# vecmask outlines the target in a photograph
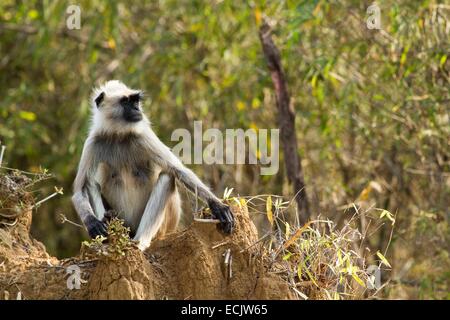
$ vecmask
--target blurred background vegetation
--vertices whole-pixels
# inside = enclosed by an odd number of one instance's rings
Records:
[[[78,221],[70,201],[72,183],[87,130],[90,110],[88,99],[92,86],[110,79],[119,79],[130,86],[145,90],[147,98],[144,107],[160,137],[171,147],[170,135],[175,128],[192,129],[194,120],[203,120],[203,128],[277,128],[277,114],[273,87],[258,37],[258,30],[262,20],[267,20],[274,30],[274,40],[280,51],[296,116],[297,135],[312,216],[324,215],[339,223],[348,218],[347,204],[356,203],[363,208],[383,208],[397,217],[387,256],[393,267],[385,296],[391,298],[449,298],[450,268],[449,248],[450,244],[450,72],[450,3],[443,1],[380,1],[382,30],[369,30],[366,26],[368,1],[186,1],[19,1],[3,0],[0,5],[0,139],[7,147],[3,165],[29,171],[38,171],[40,167],[48,168],[55,178],[35,190],[43,196],[53,192],[53,185],[64,187],[65,194],[46,203],[34,214],[33,235],[44,243],[52,254],[62,258],[77,253],[85,231],[59,221],[61,212],[73,221]],[[233,187],[236,194],[249,195],[272,193],[292,198],[293,194],[287,183],[282,159],[280,170],[275,176],[259,176],[259,167],[242,165],[191,166],[220,196],[226,187]],[[378,230],[369,245],[374,251],[387,249],[391,230],[388,222]],[[71,4],[81,5],[81,30],[67,30],[67,7]]]

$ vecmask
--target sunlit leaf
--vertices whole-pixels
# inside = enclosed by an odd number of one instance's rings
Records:
[[[235,197],[232,198],[232,199],[238,206],[240,209],[242,207],[241,203],[239,199]]]
[[[289,260],[292,255],[292,253],[286,253],[288,254],[284,255],[282,259],[285,261]]]
[[[293,236],[288,240],[287,240],[283,246],[284,249],[288,248],[291,245],[296,241],[309,226],[311,223],[311,221],[309,221],[295,232]]]
[[[116,43],[114,39],[113,38],[109,38],[107,44],[108,42],[108,47],[111,49],[115,49],[116,47]]]
[[[362,191],[358,197],[358,200],[361,201],[365,201],[367,200],[372,189],[372,185],[369,183]]]
[[[385,259],[384,255],[382,255],[380,251],[377,251],[376,255],[377,253],[377,255],[380,259],[383,264],[390,268],[392,268],[390,264],[386,258]]]
[[[392,226],[393,224],[394,226],[395,220],[393,216],[390,212],[386,210],[382,210],[381,214],[380,215],[380,219],[384,218],[385,217],[392,222]]]
[[[36,10],[30,10],[27,15],[29,19],[30,18],[32,20],[36,20],[39,16],[39,12]]]
[[[363,287],[366,287],[365,284],[359,277],[356,273],[352,273],[353,280],[354,278],[356,282]]]
[[[260,107],[261,103],[261,101],[257,98],[253,98],[252,101],[252,108],[254,109],[258,109]]]
[[[271,196],[268,196],[266,200],[266,214],[269,221],[272,226],[274,222],[272,208],[272,200]]]
[[[233,190],[233,188],[225,188],[223,198],[225,200],[229,198]]]
[[[300,281],[301,279],[302,281],[302,263],[300,263],[299,265],[298,263],[297,270],[297,275]]]
[[[445,64],[447,60],[447,55],[443,54],[440,60],[440,67],[444,67]]]
[[[305,273],[306,273],[311,281],[312,281],[315,286],[319,287],[317,283],[315,278],[308,269],[309,268],[304,268]]]
[[[289,238],[290,236],[290,225],[287,221],[285,224],[285,232],[286,238]]]
[[[237,110],[240,111],[244,110],[246,107],[245,103],[241,101],[238,101],[236,105]]]
[[[36,119],[36,114],[32,112],[26,111],[20,111],[19,114],[20,118],[21,118],[27,121],[35,121]]]
[[[258,9],[260,8],[255,8],[254,11],[255,21],[257,26],[259,26],[261,24],[262,18],[262,14],[260,10]]]

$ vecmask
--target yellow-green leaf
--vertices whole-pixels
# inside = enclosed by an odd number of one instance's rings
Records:
[[[393,224],[394,226],[395,220],[393,216],[390,212],[386,210],[382,210],[381,215],[380,213],[380,218],[381,220],[384,216],[385,217],[392,222],[392,226]]]
[[[32,112],[24,111],[20,111],[19,113],[19,117],[25,120],[30,121],[35,121],[36,119],[36,114]]]
[[[403,65],[405,64],[407,57],[407,53],[405,52],[403,52],[400,59],[400,64]]]
[[[288,247],[296,241],[301,235],[309,226],[311,224],[311,220],[310,222],[308,222],[303,226],[296,231],[292,237],[288,240],[287,240],[283,246],[284,249],[288,248]]]
[[[390,268],[392,268],[390,264],[386,258],[385,259],[384,255],[382,255],[380,251],[377,251],[376,255],[377,253],[377,255],[380,259],[383,264]]]
[[[404,65],[407,59],[407,55],[409,50],[409,46],[406,46],[401,56],[400,60],[400,64],[403,65]]]
[[[286,222],[285,225],[286,231],[285,229],[286,238],[289,238],[290,234],[290,226],[288,222]]]
[[[261,101],[257,98],[253,98],[252,101],[252,108],[254,109],[258,109],[260,107],[261,103]]]
[[[289,260],[289,259],[292,255],[292,253],[288,253],[284,256],[283,257],[284,262],[285,261]]]
[[[38,18],[39,17],[39,13],[38,11],[33,9],[34,10],[30,10],[27,15],[28,15],[28,19],[29,18],[32,20],[34,20]]]
[[[315,88],[317,84],[318,76],[316,75],[314,75],[311,80],[311,84],[312,88]]]
[[[273,225],[274,222],[272,208],[272,200],[271,196],[268,196],[266,202],[266,211],[267,217],[271,225]]]
[[[240,209],[241,207],[242,209],[241,203],[239,199],[235,197],[233,197],[232,200],[236,202]]]
[[[240,111],[244,110],[246,107],[245,103],[242,101],[238,101],[236,105],[237,110]]]
[[[306,267],[305,270],[305,271],[309,278],[313,283],[315,286],[319,287],[317,283],[315,278],[314,277]]]
[[[297,275],[300,281],[302,278],[302,263],[300,263],[297,268]]]
[[[444,56],[443,54],[440,60],[440,66],[443,67],[444,67],[445,64],[447,60],[447,55],[444,54]]]
[[[363,287],[365,287],[365,284],[364,283],[359,277],[356,273],[352,273],[352,276],[358,284],[359,284]]]

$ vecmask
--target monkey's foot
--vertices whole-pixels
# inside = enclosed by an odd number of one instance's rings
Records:
[[[218,228],[222,231],[227,234],[231,234],[234,228],[235,223],[233,214],[229,206],[221,203],[220,202],[210,201],[208,204],[211,210],[212,214],[213,217],[220,220],[220,223],[218,224]]]
[[[107,226],[105,222],[99,220],[93,216],[89,216],[84,222],[85,225],[89,235],[92,239],[95,239],[98,235],[107,237]]]

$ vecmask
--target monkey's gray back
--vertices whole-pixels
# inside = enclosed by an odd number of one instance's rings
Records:
[[[124,219],[127,226],[130,227],[132,232],[135,232],[145,208],[148,199],[151,193],[158,174],[161,170],[151,160],[151,156],[142,143],[140,137],[134,134],[129,134],[125,135],[98,135],[94,137],[94,162],[98,164],[98,168],[95,174],[96,182],[100,185],[101,193],[108,205],[118,213],[120,217]]]

